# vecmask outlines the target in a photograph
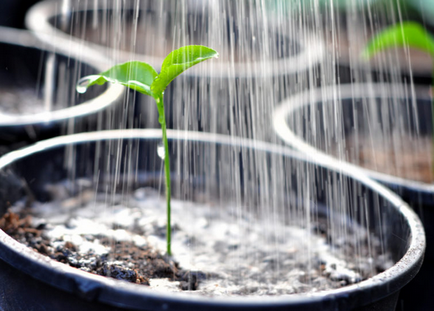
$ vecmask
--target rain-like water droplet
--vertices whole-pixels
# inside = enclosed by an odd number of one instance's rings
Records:
[[[76,86],[76,90],[77,92],[82,94],[86,92],[91,79],[88,78],[90,77],[84,77],[77,82]]]
[[[159,123],[162,124],[165,122],[164,117],[163,116],[159,116]]]
[[[85,93],[90,85],[90,83],[95,81],[95,80],[99,78],[99,76],[95,75],[89,75],[91,76],[86,76],[82,78],[77,82],[76,87],[77,92],[83,94],[81,93]]]
[[[165,151],[163,143],[162,142],[158,144],[157,151],[158,156],[163,160],[165,159]]]

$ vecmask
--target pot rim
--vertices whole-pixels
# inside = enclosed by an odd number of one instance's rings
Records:
[[[283,101],[276,107],[273,113],[273,126],[276,133],[284,142],[299,151],[312,155],[320,155],[327,158],[331,161],[336,161],[340,164],[345,163],[346,166],[357,168],[364,173],[378,181],[392,186],[403,187],[416,191],[430,194],[434,193],[434,184],[430,184],[394,176],[361,167],[327,154],[304,141],[291,130],[287,123],[287,117],[299,109],[325,101],[329,102],[345,98],[375,96],[387,97],[391,94],[386,89],[393,89],[394,96],[398,95],[415,98],[417,97],[430,100],[429,92],[427,87],[417,87],[396,83],[358,83],[354,84],[345,84],[336,86],[329,86],[312,90],[298,94]]]
[[[204,297],[175,293],[163,293],[151,290],[143,286],[91,274],[57,262],[30,249],[16,241],[0,230],[0,239],[2,251],[0,257],[13,266],[17,257],[24,258],[28,262],[20,267],[30,275],[29,267],[36,265],[40,275],[30,274],[35,278],[58,287],[61,279],[68,278],[73,284],[82,282],[77,288],[81,294],[90,299],[98,298],[100,302],[111,304],[119,304],[116,299],[123,301],[122,306],[139,309],[143,302],[156,304],[164,311],[168,304],[215,307],[244,307],[245,309],[278,308],[292,304],[315,304],[319,306],[325,303],[335,303],[340,300],[345,300],[347,304],[351,304],[355,295],[365,294],[366,303],[374,302],[397,291],[414,277],[422,263],[425,247],[425,235],[421,222],[415,213],[394,193],[362,174],[356,167],[345,167],[325,157],[318,156],[314,159],[287,147],[242,138],[208,133],[167,130],[168,139],[174,140],[195,141],[237,146],[292,157],[298,160],[315,164],[354,178],[392,203],[398,212],[404,216],[411,233],[411,239],[408,249],[402,258],[389,269],[366,280],[356,284],[337,289],[315,293],[294,295],[282,297]],[[0,158],[0,170],[17,160],[32,154],[58,147],[93,141],[128,139],[142,139],[161,140],[161,129],[148,129],[146,130],[117,130],[83,133],[66,136],[61,136],[38,142],[31,146],[8,153]],[[43,271],[56,275],[48,277]],[[70,287],[62,290],[71,291]]]
[[[6,115],[0,114],[0,128],[5,127],[23,126],[41,124],[46,124],[63,121],[67,119],[81,117],[96,113],[112,105],[121,98],[124,92],[124,86],[111,84],[102,94],[83,103],[62,109],[31,114],[23,115]],[[32,48],[61,55],[67,58],[74,58],[98,70],[103,70],[101,64],[97,62],[93,62],[89,59],[82,58],[79,54],[70,53],[66,51],[60,51],[44,46],[32,32],[5,27],[0,27],[0,43],[8,44],[26,48]],[[95,52],[92,52],[94,57],[100,58]]]
[[[325,48],[320,37],[313,32],[306,30],[304,34],[294,39],[300,44],[301,52],[291,57],[278,60],[239,63],[229,62],[216,65],[211,63],[190,69],[183,74],[187,76],[204,77],[225,77],[229,78],[242,77],[259,77],[264,78],[279,75],[295,74],[299,72],[308,70],[323,60]],[[54,45],[58,50],[73,49],[79,49],[83,47],[98,51],[102,54],[110,48],[73,37],[52,26],[49,22],[49,18],[61,14],[58,8],[58,2],[51,0],[46,0],[36,4],[30,8],[26,15],[25,21],[27,28],[35,31],[35,35],[48,45]],[[119,58],[120,62],[134,59],[147,62],[157,69],[159,69],[165,57],[157,57],[150,55],[144,55],[118,50],[117,49],[116,54]],[[93,10],[93,3],[87,2],[79,2],[75,11]],[[128,2],[124,6],[133,5],[132,2]],[[45,36],[42,34],[51,34],[51,36]],[[307,44],[301,44],[302,39]],[[106,6],[110,9],[110,4]]]

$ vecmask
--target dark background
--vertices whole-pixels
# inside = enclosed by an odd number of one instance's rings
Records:
[[[24,21],[25,15],[27,11],[31,6],[40,0],[0,0],[0,26],[4,26],[18,28],[24,28]]]

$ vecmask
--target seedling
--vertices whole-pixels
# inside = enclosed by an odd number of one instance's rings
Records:
[[[429,54],[434,62],[434,37],[429,34],[422,25],[415,22],[403,22],[387,28],[375,36],[367,45],[363,52],[363,57],[367,59],[370,58],[379,52],[390,48],[401,47],[410,47],[421,50]],[[433,166],[433,175],[434,173],[434,99],[431,105],[432,107],[433,135],[432,134],[433,144],[432,160]],[[434,67],[433,69],[433,80],[434,78]]]
[[[209,59],[218,57],[218,53],[214,50],[204,46],[193,45],[180,48],[171,52],[164,60],[159,75],[152,66],[144,62],[136,61],[132,61],[116,65],[104,72],[97,75],[86,76],[79,80],[76,88],[79,93],[84,93],[92,85],[102,85],[107,82],[109,82],[123,85],[139,92],[150,96],[155,99],[159,116],[159,121],[162,131],[162,139],[164,147],[164,154],[160,157],[164,158],[165,181],[166,187],[167,221],[166,237],[167,243],[167,254],[171,257],[171,204],[170,206],[171,194],[170,165],[168,145],[166,130],[166,122],[164,106],[164,92],[169,83],[180,74],[189,68],[199,63]]]

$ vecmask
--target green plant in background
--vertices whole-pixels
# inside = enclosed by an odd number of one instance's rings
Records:
[[[164,92],[169,83],[176,77],[189,68],[199,63],[212,58],[218,57],[218,53],[214,50],[204,46],[193,45],[180,48],[171,52],[164,60],[159,75],[152,66],[144,62],[132,61],[116,65],[104,72],[97,75],[86,76],[79,80],[77,84],[77,91],[82,94],[92,85],[102,85],[107,82],[109,82],[123,85],[139,92],[153,97],[156,102],[159,115],[159,120],[162,130],[162,137],[164,148],[164,160],[166,191],[167,217],[167,229],[166,233],[167,245],[167,254],[171,256],[171,207],[170,203],[171,195],[170,166],[168,144],[166,130],[166,122],[164,106]]]
[[[425,28],[425,27],[415,22],[403,22],[387,28],[374,36],[367,44],[363,52],[363,57],[367,60],[379,52],[390,48],[403,47],[409,47],[421,50],[429,54],[434,62],[434,38]],[[433,142],[432,163],[434,164],[434,100],[432,102],[432,118],[433,134],[432,136]],[[432,76],[434,82],[434,64],[433,67],[433,72]],[[434,165],[433,166],[434,171]]]
[[[415,22],[405,22],[389,27],[377,34],[368,43],[363,52],[363,56],[368,59],[370,58],[379,52],[390,48],[401,47],[410,47],[418,49],[428,53],[434,59],[434,38],[427,32],[423,26]]]

